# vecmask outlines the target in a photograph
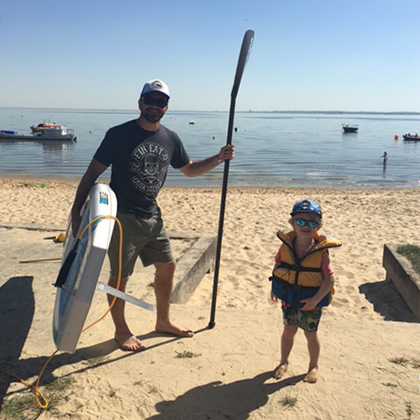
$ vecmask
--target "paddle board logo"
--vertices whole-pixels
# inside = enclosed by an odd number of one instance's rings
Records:
[[[108,194],[105,192],[100,192],[99,195],[99,203],[102,204],[108,205],[109,203]]]
[[[132,153],[132,157],[136,160],[130,163],[130,171],[136,173],[131,179],[132,184],[140,191],[146,195],[155,197],[161,188],[165,179],[169,163],[169,156],[166,150],[161,145],[154,143],[143,143],[136,148]]]

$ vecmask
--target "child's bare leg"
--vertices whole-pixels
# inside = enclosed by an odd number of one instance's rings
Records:
[[[304,382],[313,383],[317,382],[319,378],[319,369],[318,364],[320,352],[320,342],[316,332],[311,333],[304,331],[305,336],[307,340],[307,344],[310,358],[308,372],[304,379],[303,378]]]
[[[275,369],[272,374],[273,378],[277,379],[281,379],[286,372],[288,368],[288,359],[294,343],[294,338],[298,329],[298,326],[284,326],[283,333],[281,339],[281,360],[279,365]]]

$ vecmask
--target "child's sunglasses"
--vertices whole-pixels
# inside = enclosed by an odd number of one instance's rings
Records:
[[[294,219],[297,226],[302,227],[306,226],[306,225],[313,229],[319,226],[319,222],[314,220]]]

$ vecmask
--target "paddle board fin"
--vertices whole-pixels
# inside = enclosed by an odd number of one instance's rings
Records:
[[[79,244],[80,240],[81,239],[77,239],[74,246],[73,247],[68,254],[66,258],[66,259],[62,265],[57,277],[57,279],[54,285],[56,287],[62,287],[66,281],[70,270],[75,258],[77,254],[77,248]]]

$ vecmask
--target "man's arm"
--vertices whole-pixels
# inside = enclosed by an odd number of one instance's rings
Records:
[[[196,177],[208,172],[226,160],[231,160],[234,156],[234,145],[230,144],[232,145],[227,145],[221,148],[218,154],[200,161],[191,161],[186,165],[179,169],[182,173],[188,177]]]
[[[107,168],[107,166],[94,159],[93,158],[87,169],[79,184],[74,201],[71,211],[72,224],[72,228],[73,236],[76,237],[81,221],[80,212],[91,188],[97,179]]]

